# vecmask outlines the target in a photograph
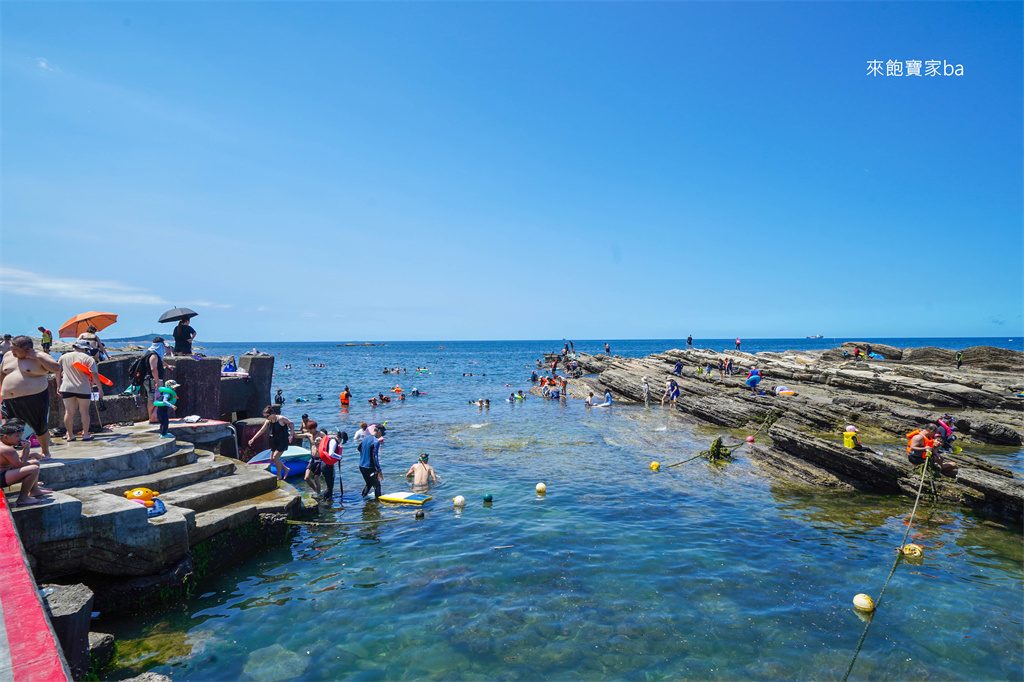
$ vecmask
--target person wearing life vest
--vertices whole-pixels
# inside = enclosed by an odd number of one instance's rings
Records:
[[[945,460],[937,452],[936,434],[939,428],[933,424],[929,424],[922,429],[913,431],[907,434],[908,440],[907,450],[909,462],[916,466],[925,463],[926,457],[936,465],[942,474],[948,477],[956,477],[957,464]]]
[[[962,364],[963,358],[963,351],[957,351],[955,356],[956,366],[958,370],[960,369]]]
[[[859,440],[857,436],[858,430],[854,425],[848,425],[843,433],[844,447],[861,451],[874,452],[869,448],[865,447]]]
[[[344,390],[339,394],[341,406],[348,406],[350,403],[351,393],[348,386],[345,386]]]
[[[334,434],[326,434],[320,440],[317,451],[318,457],[322,465],[322,471],[325,481],[325,491],[323,499],[329,501],[333,499],[333,490],[335,475],[335,465],[342,460],[342,446],[348,441],[348,434],[339,430]],[[343,498],[343,482],[339,474],[338,478],[339,490],[339,498]]]

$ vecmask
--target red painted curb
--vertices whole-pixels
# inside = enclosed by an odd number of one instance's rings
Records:
[[[72,680],[28,565],[6,498],[0,493],[0,577],[0,597],[14,682],[48,682]]]

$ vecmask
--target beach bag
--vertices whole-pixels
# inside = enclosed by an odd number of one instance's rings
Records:
[[[144,384],[147,377],[151,376],[151,370],[149,364],[149,360],[155,353],[152,351],[148,351],[132,362],[128,369],[128,384],[125,393],[135,394],[139,392]]]

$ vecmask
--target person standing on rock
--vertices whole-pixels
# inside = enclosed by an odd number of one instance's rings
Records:
[[[172,333],[174,340],[174,354],[180,356],[187,356],[192,355],[192,343],[196,335],[196,330],[190,326],[190,318],[182,318],[174,328]]]
[[[259,430],[248,442],[250,449],[261,435],[269,430],[269,447],[271,451],[271,462],[276,467],[277,479],[282,480],[286,479],[287,471],[281,458],[282,454],[287,450],[294,436],[294,423],[286,417],[279,415],[273,405],[268,405],[262,412],[266,420]]]
[[[740,350],[741,346],[741,342],[740,338],[736,338],[735,343],[735,348],[737,351]]]
[[[689,335],[687,339],[687,346],[690,350],[691,349],[693,348],[693,339],[692,335]]]
[[[41,333],[41,344],[43,352],[49,353],[52,343],[52,331],[49,330],[42,326],[39,326],[38,329]]]
[[[762,379],[761,372],[756,367],[752,367],[748,372],[748,376],[745,382],[747,386],[751,388],[752,394],[757,395],[758,392],[757,387]]]
[[[610,356],[610,347],[609,343],[606,342],[604,345],[605,349],[605,353],[606,355]]]
[[[43,459],[50,458],[50,436],[48,428],[49,393],[48,372],[58,372],[60,365],[49,354],[35,350],[32,339],[26,336],[17,336],[11,342],[10,351],[3,355],[0,364],[0,396],[3,402],[0,408],[4,420],[21,419],[33,430],[41,446]]]
[[[720,380],[724,382],[724,377],[726,365],[724,360],[721,358],[719,358],[718,363],[718,368],[720,375]]]
[[[650,388],[647,377],[645,375],[642,379],[642,397],[645,407],[649,407]]]
[[[961,367],[963,359],[963,351],[957,351],[955,357],[956,367],[958,371]]]

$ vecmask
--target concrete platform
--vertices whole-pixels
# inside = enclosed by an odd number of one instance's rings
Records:
[[[197,445],[215,444],[226,437],[234,440],[231,426],[223,422],[206,422],[196,425],[176,424],[172,431],[176,438],[160,438],[153,424],[114,428],[88,442],[55,440],[51,450],[52,459],[42,463],[41,482],[55,490],[47,503],[13,510],[13,516],[38,580],[85,572],[114,576],[143,576],[157,573],[185,559],[194,545],[226,529],[236,528],[260,513],[296,513],[301,511],[301,495],[288,484],[279,485],[274,475],[226,457],[196,451]],[[166,507],[166,514],[150,518],[145,507],[124,497],[124,492],[141,486],[156,491]],[[11,502],[17,497],[18,485],[6,494]]]

